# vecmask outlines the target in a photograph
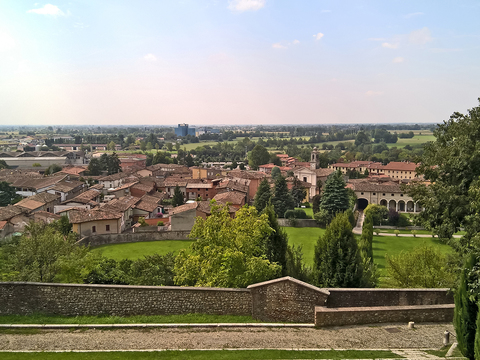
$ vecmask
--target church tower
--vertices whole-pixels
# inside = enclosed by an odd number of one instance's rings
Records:
[[[310,168],[311,170],[315,170],[317,166],[318,158],[318,152],[317,147],[314,147],[312,152],[311,153]]]

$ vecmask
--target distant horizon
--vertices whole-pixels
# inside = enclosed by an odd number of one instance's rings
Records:
[[[463,113],[477,105],[480,94],[480,28],[477,20],[480,4],[477,0],[439,1],[325,0],[299,2],[267,0],[194,0],[168,1],[146,0],[135,2],[124,0],[53,0],[48,2],[2,1],[0,5],[0,123],[27,126],[101,125],[128,126],[140,120],[145,126],[175,126],[179,123],[205,124],[209,126],[252,125],[312,125],[349,124],[438,123],[448,119],[455,112]]]

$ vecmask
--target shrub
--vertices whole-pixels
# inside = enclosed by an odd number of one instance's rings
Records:
[[[397,236],[401,233],[400,232],[399,230],[395,230],[394,232],[397,237],[399,237]]]
[[[398,226],[399,221],[400,217],[399,213],[394,209],[392,208],[390,208],[388,212],[388,221],[389,225],[394,226]]]
[[[400,227],[406,227],[410,225],[410,222],[408,218],[405,214],[400,214],[399,217],[397,226]]]
[[[306,208],[311,208],[311,204],[308,202],[306,202],[302,205],[305,205]]]
[[[157,224],[157,226],[164,226],[164,222],[162,221],[158,221]]]
[[[415,238],[417,234],[417,231],[416,230],[412,230],[411,233],[412,233]]]
[[[314,218],[319,226],[321,227],[325,227],[330,223],[332,219],[332,215],[328,213],[329,212],[325,209],[321,209],[316,213],[314,214]]]
[[[388,213],[388,209],[384,206],[379,205],[375,204],[369,204],[364,211],[366,217],[368,213],[371,213],[373,221],[373,226],[378,226],[382,224],[380,223],[386,223],[385,219],[387,219]]]
[[[139,222],[141,227],[145,227],[148,226],[148,225],[145,220],[144,217],[140,217],[138,220],[138,224]]]
[[[308,218],[304,210],[298,209],[294,210],[287,210],[284,215],[284,218],[289,219],[306,219]]]

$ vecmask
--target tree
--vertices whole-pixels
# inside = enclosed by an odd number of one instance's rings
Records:
[[[320,206],[320,209],[326,210],[329,214],[334,215],[340,212],[343,212],[349,208],[349,196],[343,176],[340,171],[336,171],[329,176],[325,184],[325,188]]]
[[[270,185],[265,177],[260,183],[254,198],[254,206],[257,210],[259,213],[263,211],[267,205],[271,200],[272,196]]]
[[[114,151],[116,147],[116,145],[114,141],[110,141],[110,143],[108,143],[107,148],[109,150]]]
[[[279,218],[284,218],[284,215],[287,210],[294,210],[294,201],[292,197],[290,191],[289,193],[287,182],[283,176],[279,176],[275,182],[274,194],[272,202],[276,213]]]
[[[172,205],[175,207],[183,205],[185,203],[183,194],[181,191],[179,186],[177,184],[174,190],[174,194],[172,200]]]
[[[194,165],[194,161],[192,156],[189,153],[185,158],[185,165],[189,167],[193,166]]]
[[[279,167],[276,166],[272,168],[271,172],[271,176],[274,181],[278,176],[281,176],[281,172],[279,168]]]
[[[423,245],[414,249],[413,251],[406,252],[402,251],[399,255],[386,256],[387,266],[387,271],[391,286],[406,288],[434,288],[453,287],[455,282],[455,276],[447,262],[447,258],[437,249],[430,246]]]
[[[372,219],[373,226],[378,226],[382,224],[386,224],[389,213],[389,210],[384,206],[376,204],[370,204],[365,208],[364,213],[366,219],[369,215],[370,217],[371,215]]]
[[[88,174],[91,176],[97,176],[101,175],[103,168],[102,170],[102,165],[99,159],[97,158],[92,158],[87,168]]]
[[[478,232],[477,224],[471,221],[476,217],[476,209],[470,206],[471,199],[470,188],[480,176],[480,149],[477,142],[480,137],[480,106],[468,110],[467,115],[456,112],[448,120],[437,126],[434,132],[436,140],[425,145],[421,162],[416,170],[418,175],[423,175],[425,179],[430,182],[429,186],[419,183],[407,186],[405,191],[424,208],[421,214],[427,225],[442,238],[450,238],[461,226],[465,228],[466,234],[462,240],[465,245],[469,245],[473,236]]]
[[[355,146],[359,146],[365,144],[369,144],[371,141],[370,137],[363,131],[359,131],[355,139]]]
[[[294,201],[294,206],[299,208],[301,204],[305,198],[307,193],[305,189],[301,184],[298,178],[294,178],[292,190],[291,188],[291,194]]]
[[[321,195],[318,194],[314,196],[312,200],[312,209],[314,214],[318,212],[319,210],[320,205],[321,201]]]
[[[266,257],[267,240],[273,230],[270,228],[267,214],[259,214],[255,208],[245,206],[236,212],[236,217],[232,219],[226,206],[218,206],[213,202],[211,208],[211,214],[207,219],[197,218],[190,234],[191,239],[198,239],[192,243],[188,252],[181,250],[175,261],[175,284],[185,286],[230,287],[245,287],[251,284],[276,278],[281,274],[281,266],[275,263],[271,263]]]
[[[257,144],[248,155],[249,165],[253,170],[257,170],[260,165],[266,164],[269,162],[270,156],[269,152],[266,148],[262,146]]]
[[[328,227],[324,235],[319,238],[315,246],[314,256],[314,284],[321,287],[360,287],[362,284],[363,271],[361,259],[358,250],[357,243],[350,224],[347,215],[343,213],[338,213]]]
[[[461,274],[459,286],[455,293],[454,297],[455,301],[454,320],[453,322],[457,338],[458,346],[459,349],[464,356],[471,360],[475,359],[475,346],[476,340],[475,336],[476,332],[476,322],[478,314],[478,296],[475,296],[472,292],[470,286],[473,282],[472,276],[476,266],[478,271],[478,264],[476,256],[474,254],[470,254],[467,258],[467,260]]]
[[[282,166],[282,163],[280,158],[275,154],[271,154],[270,157],[269,162],[277,166]]]
[[[114,152],[112,154],[107,157],[107,164],[106,169],[109,175],[117,173],[122,172],[120,159],[119,159],[118,155]]]
[[[56,164],[51,164],[45,171],[45,175],[49,175],[53,174],[62,170],[62,167],[60,165]]]
[[[359,250],[362,257],[365,260],[373,263],[373,220],[372,215],[370,212],[367,216],[366,214],[363,224],[361,237],[359,241]]]
[[[287,274],[286,260],[286,254],[288,242],[288,236],[286,232],[283,228],[278,225],[277,216],[271,203],[269,203],[264,209],[263,213],[267,215],[270,228],[273,230],[268,237],[266,243],[266,256],[268,260],[272,263],[276,263],[282,266],[282,274],[285,275]]]
[[[2,206],[3,207],[13,203],[19,197],[16,193],[16,189],[7,182],[1,180],[0,185],[0,206]]]
[[[0,262],[4,265],[3,273],[8,273],[6,281],[55,282],[82,282],[93,266],[95,255],[89,252],[88,248],[76,245],[76,234],[70,233],[66,236],[57,230],[57,224],[31,223],[25,227],[25,233],[20,237],[3,246],[0,254],[2,258]]]

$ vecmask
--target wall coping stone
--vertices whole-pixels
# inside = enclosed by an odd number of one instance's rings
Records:
[[[439,305],[419,305],[397,306],[388,306],[366,307],[353,307],[333,308],[329,308],[322,306],[315,306],[315,312],[367,312],[384,311],[409,310],[432,309],[454,309],[456,305],[452,304],[441,304]]]
[[[380,292],[390,292],[394,291],[411,292],[425,292],[440,291],[444,291],[446,292],[452,290],[449,288],[326,288],[325,290],[336,292],[365,292],[369,291]]]
[[[285,276],[287,277],[284,277],[267,281],[254,284],[247,286],[247,289],[266,286],[276,283],[280,282],[289,281],[308,288],[326,295],[328,295],[331,293],[326,289],[322,289],[302,281],[301,281],[289,276]]]
[[[192,287],[170,286],[151,286],[129,285],[118,285],[96,284],[83,284],[61,283],[51,283],[29,282],[0,282],[0,285],[17,285],[40,286],[67,287],[105,288],[120,289],[132,289],[155,290],[169,290],[206,291],[214,291],[237,292],[251,292],[247,289],[237,288],[225,288],[203,287]]]

